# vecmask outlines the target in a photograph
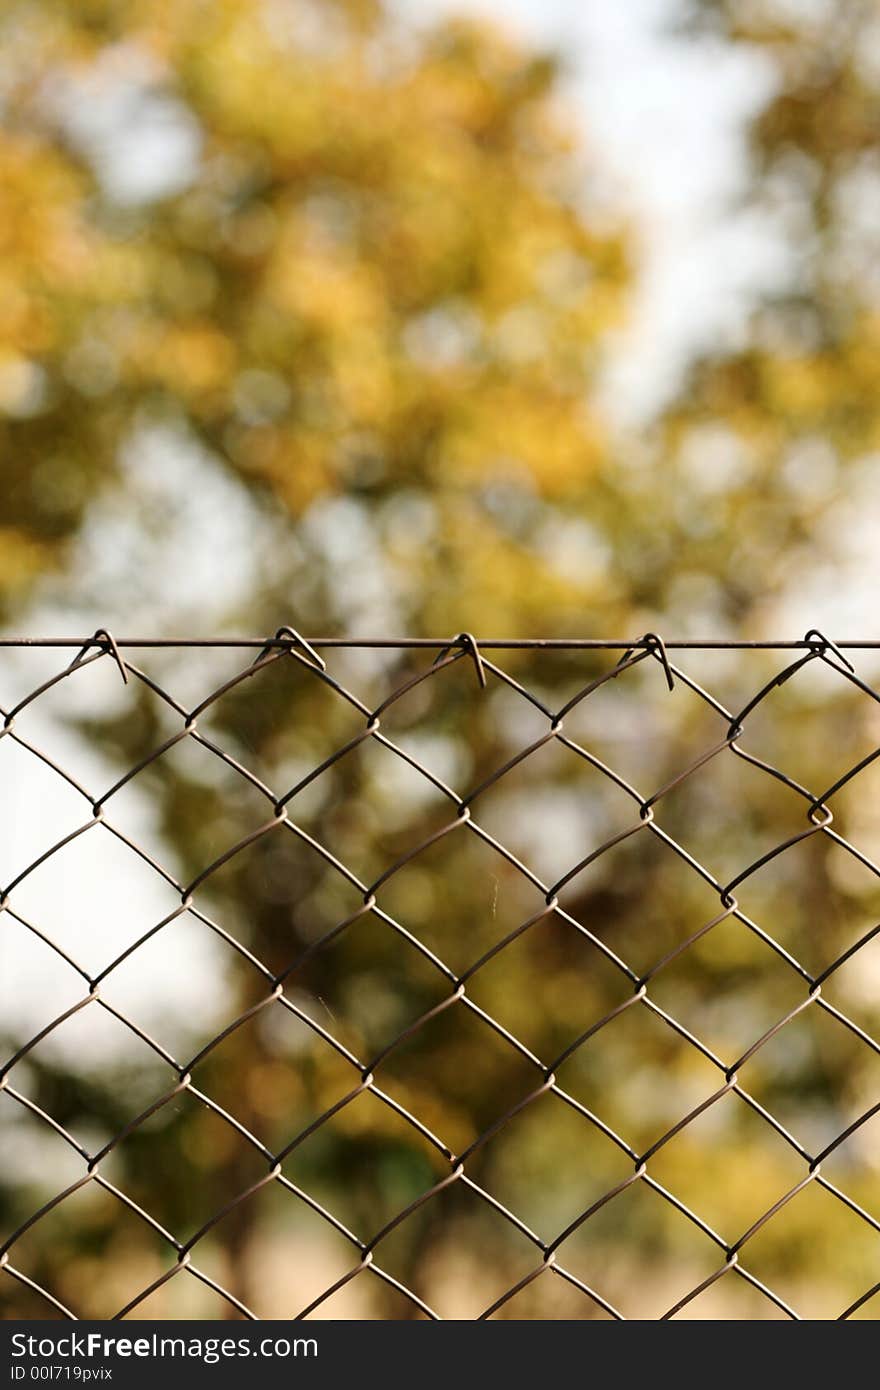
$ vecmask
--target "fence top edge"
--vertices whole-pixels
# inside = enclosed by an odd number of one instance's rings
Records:
[[[242,649],[297,648],[296,639],[284,637],[185,637],[118,637],[114,639],[116,647],[131,649],[191,648]],[[651,649],[652,641],[645,638],[485,638],[479,637],[480,649],[511,650],[626,650]],[[415,637],[321,636],[308,638],[309,645],[314,648],[393,649],[441,649],[457,645],[458,638],[443,637]],[[814,640],[796,639],[672,638],[663,640],[668,650],[814,650],[818,643]],[[0,636],[0,648],[81,648],[103,645],[93,636]],[[833,644],[840,649],[859,650],[880,649],[879,639],[840,639]]]

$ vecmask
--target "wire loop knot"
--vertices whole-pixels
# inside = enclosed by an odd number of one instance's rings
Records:
[[[470,632],[462,632],[439,652],[432,664],[436,666],[456,646],[460,647],[464,654],[468,654],[472,657],[480,687],[486,689],[487,681],[483,661],[476,638]]]
[[[264,659],[274,646],[279,645],[286,639],[293,646],[287,646],[283,649],[292,652],[294,648],[299,647],[310,663],[322,672],[326,671],[326,663],[308,641],[292,626],[285,625],[278,628],[273,638],[269,640],[258,654],[253,663],[254,666]]]
[[[653,632],[648,632],[625,651],[617,663],[617,668],[623,668],[639,647],[643,647],[646,651],[654,655],[662,664],[669,690],[674,691],[674,681],[671,667],[663,639],[657,634]]]
[[[831,651],[851,673],[855,674],[855,667],[844,655],[838,646],[817,629],[813,628],[805,633],[803,641],[810,646],[811,650],[817,655],[824,656],[827,651]]]
[[[118,668],[124,684],[128,684],[128,674],[116,642],[111,633],[105,628],[98,628],[91,639],[85,643],[68,668],[72,670],[81,663],[91,647],[97,645],[106,653],[112,656]]]

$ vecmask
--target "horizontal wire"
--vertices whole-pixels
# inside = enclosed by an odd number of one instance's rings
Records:
[[[114,639],[116,648],[141,649],[297,649],[299,644],[290,637],[230,637],[213,638],[195,637],[120,637]],[[479,649],[576,651],[585,650],[654,650],[654,642],[639,638],[479,638]],[[366,649],[443,649],[459,645],[447,635],[438,637],[412,637],[327,636],[307,638],[310,647]],[[679,650],[735,650],[808,651],[816,649],[817,643],[803,640],[777,639],[756,640],[736,639],[685,639],[664,639],[664,648]],[[0,636],[0,648],[88,648],[106,645],[94,637],[46,637]],[[853,639],[836,642],[835,646],[842,650],[880,650],[880,639]]]

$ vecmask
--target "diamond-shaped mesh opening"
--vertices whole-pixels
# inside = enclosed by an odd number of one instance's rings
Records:
[[[229,848],[273,817],[273,798],[192,735],[182,734],[184,721],[179,719],[174,738],[150,748],[151,760],[120,785],[107,781],[97,788],[106,819],[174,873],[181,883],[193,878]],[[169,838],[166,827],[169,819],[188,833],[178,833],[171,839],[172,857],[169,863]],[[163,820],[154,814],[158,806],[162,806]]]
[[[748,1241],[742,1255],[743,1260],[756,1275],[775,1289],[805,1317],[816,1319],[836,1318],[855,1300],[876,1281],[880,1246],[880,1235],[834,1195],[814,1181],[801,1190]],[[807,1246],[819,1255],[821,1262],[815,1277],[806,1282],[798,1270]]]
[[[78,727],[128,728],[130,740],[136,735],[148,740],[156,724],[170,728],[170,719],[159,702],[141,682],[133,680],[125,687],[113,662],[90,660],[63,676],[64,666],[45,673],[48,686],[41,690],[39,679],[1,696],[12,735],[33,748],[82,785],[91,788],[92,779],[114,780],[128,769],[127,748],[116,739],[102,737],[99,744],[76,737]]]
[[[556,1258],[561,1265],[612,1303],[628,1318],[657,1318],[725,1261],[723,1252],[714,1242],[642,1179],[636,1179],[603,1204],[559,1245]]]
[[[265,1158],[232,1124],[188,1091],[183,1089],[122,1139],[100,1169],[181,1243],[190,1240],[214,1215],[266,1174],[269,1166]],[[178,1179],[185,1172],[189,1180],[185,1186]]]
[[[463,823],[424,849],[381,884],[376,893],[378,905],[456,974],[463,974],[513,930],[546,906],[545,894],[493,846]],[[450,824],[456,818],[450,815],[442,824]]]
[[[540,1253],[532,1242],[465,1183],[459,1180],[436,1192],[395,1227],[376,1247],[376,1258],[383,1268],[408,1286],[443,1318],[477,1318],[540,1261]],[[449,1260],[454,1261],[457,1277],[450,1279]]]
[[[172,1247],[152,1230],[118,1197],[91,1180],[74,1191],[26,1231],[9,1251],[10,1259],[20,1271],[51,1294],[79,1318],[105,1319],[112,1316],[153,1280],[174,1266],[176,1256]]]
[[[720,894],[665,840],[634,815],[635,833],[611,846],[560,889],[558,895],[561,906],[625,962],[638,977],[648,973],[665,956],[688,940],[697,929],[720,914]]]
[[[16,1086],[23,1085],[22,1076],[39,1088],[39,1097],[57,1097],[64,1106],[80,1107],[85,1123],[95,1113],[93,1102],[75,1099],[79,1095],[88,1096],[94,1077],[112,1077],[115,1088],[125,1086],[122,1096],[107,1094],[105,1109],[108,1115],[120,1113],[120,1105],[126,1109],[151,1092],[163,1077],[173,1074],[173,1066],[163,1050],[131,1020],[118,1016],[97,996],[82,992],[77,1005],[66,1013],[41,1016],[39,1028],[30,1029],[18,1041],[16,1052],[3,1062],[7,1081]],[[103,1081],[96,1082],[95,1097],[104,1096]]]
[[[247,1129],[266,1148],[267,1156],[282,1152],[359,1084],[359,1071],[305,1020],[312,1020],[322,1028],[335,1027],[334,1035],[341,1043],[358,1041],[332,1021],[317,998],[289,990],[287,996],[299,1012],[295,1014],[276,1000],[259,1009],[195,1062],[190,1069],[193,1085],[213,1103]]]
[[[697,1037],[728,1065],[732,1065],[747,1049],[782,1017],[804,1001],[808,987],[802,976],[755,931],[732,914],[717,921],[714,926],[648,981],[649,998]]]
[[[520,931],[476,969],[466,982],[469,996],[549,1066],[586,1032],[598,1026],[609,1012],[633,998],[633,986],[617,965],[601,952],[601,935],[596,940],[561,914],[548,910]],[[529,980],[528,990],[520,988],[522,980]]]
[[[565,733],[634,786],[646,797],[653,795],[725,739],[730,721],[684,682],[677,685],[673,700],[664,700],[664,674],[659,664],[651,660],[640,662],[578,700],[564,716]],[[641,715],[647,706],[657,713],[648,726]]]
[[[342,871],[318,846],[279,824],[218,866],[192,893],[193,913],[205,920],[209,930],[219,929],[255,958],[259,966],[278,976],[295,968],[306,954],[321,953],[323,943],[336,929],[364,910],[364,893],[352,876]]]
[[[439,1130],[440,1137],[452,1147],[455,1135],[460,1136],[456,1149],[474,1142],[479,1135],[540,1084],[540,1074],[533,1064],[461,1000],[427,1018],[374,1068],[377,1082],[404,1106],[417,1105],[419,1117],[428,1112],[454,1120],[454,1134]]]
[[[34,925],[94,975],[180,904],[180,894],[144,859],[97,821],[86,821],[87,829],[73,841],[58,848],[9,891],[9,905]]]
[[[560,1086],[625,1140],[638,1155],[645,1152],[688,1112],[719,1088],[724,1079],[717,1069],[701,1052],[638,1001],[616,1015],[555,1069]]]
[[[517,751],[522,759],[507,769],[503,761],[467,789],[467,801],[477,822],[533,870],[544,882],[553,883],[605,841],[638,822],[638,804],[628,793],[557,737],[534,746],[526,745]]]
[[[819,1154],[865,1111],[860,1098],[868,1094],[880,1098],[880,1057],[841,1022],[814,1002],[786,1023],[739,1070],[740,1078],[753,1094],[787,1128],[796,1135],[811,1153]],[[837,1077],[845,1078],[843,1084],[832,1084]]]
[[[361,1254],[355,1245],[282,1183],[272,1182],[255,1194],[241,1211],[248,1224],[248,1239],[244,1244],[241,1266],[241,1284],[245,1302],[262,1318],[290,1319],[331,1288],[357,1264]],[[355,1280],[331,1317],[366,1316],[371,1310],[371,1278]],[[225,1222],[221,1222],[211,1235],[216,1247],[222,1249],[226,1240]],[[200,1246],[195,1253],[201,1268],[212,1269]],[[271,1269],[273,1277],[266,1279],[266,1269]]]
[[[394,1106],[368,1088],[355,1095],[307,1133],[282,1160],[284,1176],[318,1201],[365,1244],[374,1238],[390,1223],[450,1173],[450,1164],[436,1144],[405,1114],[407,1095],[399,1092]],[[424,1115],[415,1116],[422,1126],[438,1126],[445,1123],[454,1141],[456,1134],[455,1112],[436,1101],[423,1105]],[[391,1093],[382,1086],[383,1096]]]
[[[235,1016],[238,989],[264,978],[249,959],[243,957],[234,946],[191,913],[179,911],[180,903],[170,915],[153,924],[160,930],[145,933],[136,946],[121,959],[108,950],[100,977],[101,998],[111,1007],[149,1033],[172,1057],[184,1059],[211,1038],[226,1020]],[[170,954],[176,961],[176,970],[170,976],[165,967]],[[144,981],[154,984],[148,1002],[145,998]]]
[[[810,974],[817,977],[859,938],[859,926],[865,917],[854,909],[851,895],[840,892],[840,879],[858,887],[857,897],[865,893],[868,905],[880,908],[879,879],[844,848],[819,831],[792,845],[760,867],[733,891],[746,914],[761,927],[772,932],[773,938]],[[792,825],[793,835],[805,827]]]
[[[268,765],[299,746],[307,747],[315,765],[354,734],[364,721],[356,705],[333,689],[308,662],[281,657],[256,666],[242,668],[243,677],[224,690],[205,692],[197,707],[199,725],[209,737],[216,734],[228,752],[243,761],[259,775],[261,751]],[[279,712],[290,705],[296,710],[300,727],[298,735],[286,730]]]
[[[601,1128],[558,1095],[547,1091],[518,1112],[478,1153],[468,1169],[491,1196],[516,1215],[548,1245],[598,1199],[633,1174],[633,1161]],[[572,1179],[562,1184],[557,1180],[559,1172],[572,1173]],[[547,1132],[554,1133],[553,1147],[546,1145]]]
[[[873,749],[868,727],[873,701],[850,682],[846,676],[826,662],[813,660],[806,663],[781,685],[774,686],[747,716],[742,744],[752,755],[786,772],[788,776],[819,793],[834,782]],[[800,659],[799,653],[792,653],[791,666]],[[780,673],[787,667],[781,664],[777,669]]]
[[[872,800],[880,768],[878,703],[845,676],[839,656],[815,635],[796,652],[666,651],[655,637],[615,651],[483,649],[463,637],[449,648],[326,650],[327,671],[292,637],[298,656],[241,649],[119,653],[144,670],[124,686],[106,638],[69,669],[50,648],[14,656],[2,682],[11,728],[0,739],[3,778],[0,926],[3,984],[0,1219],[9,1248],[0,1286],[10,1316],[281,1317],[866,1317],[875,1312],[880,1045],[876,1040],[880,840]]]
[[[286,982],[285,993],[366,1062],[383,1051],[418,1017],[447,999],[452,989],[449,981],[437,967],[376,914],[365,913],[323,950],[308,957]]]
[[[731,1245],[795,1185],[807,1176],[808,1164],[788,1142],[739,1094],[726,1094],[696,1116],[648,1160],[648,1172]]]
[[[713,874],[721,885],[732,881],[747,867],[790,837],[810,827],[807,817],[810,799],[726,747],[680,782],[666,790],[652,804],[659,825]]]
[[[84,1152],[80,1163],[84,1167],[88,1156],[95,1155],[143,1111],[168,1092],[178,1079],[172,1066],[94,1000],[62,1022],[7,1071],[6,1088],[21,1098],[22,1111],[41,1128],[42,1137],[54,1143],[59,1130]]]

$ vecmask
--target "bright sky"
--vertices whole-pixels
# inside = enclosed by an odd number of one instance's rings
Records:
[[[784,285],[790,265],[781,236],[765,217],[736,205],[749,185],[746,125],[772,94],[774,77],[765,54],[673,33],[674,22],[689,8],[684,0],[395,0],[401,13],[411,19],[464,11],[487,16],[561,55],[567,96],[580,121],[584,142],[634,221],[642,252],[635,311],[620,341],[604,394],[612,414],[635,429],[674,391],[689,360],[703,348],[736,343],[758,294]],[[798,636],[815,624],[838,635],[864,636],[877,626],[873,586],[864,579],[875,572],[878,541],[876,458],[849,468],[846,491],[834,499],[818,491],[827,504],[819,538],[823,557],[806,567],[794,556],[787,592],[757,620],[755,636]]]
[[[752,214],[733,211],[732,204],[745,188],[749,171],[744,128],[772,91],[773,74],[762,55],[706,39],[689,39],[669,31],[684,9],[680,0],[436,0],[396,0],[402,16],[423,20],[449,12],[483,14],[559,54],[564,64],[566,94],[580,122],[587,149],[622,206],[633,214],[641,250],[641,280],[635,314],[619,350],[607,393],[611,408],[623,419],[639,419],[674,389],[689,355],[706,345],[734,340],[757,293],[784,275],[785,261],[778,239]]]

